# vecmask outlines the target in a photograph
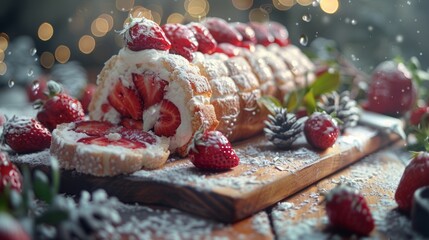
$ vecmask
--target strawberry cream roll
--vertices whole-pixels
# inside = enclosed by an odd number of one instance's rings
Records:
[[[88,121],[79,121],[79,122],[60,124],[52,133],[51,154],[59,160],[59,164],[63,168],[97,176],[111,176],[129,173],[142,169],[152,169],[161,167],[165,162],[169,156],[168,143],[168,138],[157,136],[151,132],[146,132],[136,129],[130,129],[122,126],[118,126],[108,122]]]
[[[123,32],[125,37],[126,45],[119,53],[106,62],[105,66],[98,77],[98,87],[90,104],[89,109],[91,119],[119,124],[129,128],[136,128],[146,131],[153,131],[155,135],[169,138],[169,148],[171,152],[176,152],[182,156],[186,156],[191,138],[198,129],[203,128],[210,130],[215,129],[218,123],[213,106],[209,103],[212,93],[208,80],[200,74],[198,67],[192,65],[182,56],[169,53],[172,51],[184,54],[185,48],[178,47],[178,40],[172,41],[174,48],[170,49],[171,45],[164,32],[157,24],[144,18],[132,20],[125,28]]]

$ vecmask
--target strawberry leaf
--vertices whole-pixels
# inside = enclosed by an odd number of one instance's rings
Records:
[[[309,115],[314,112],[315,112],[316,108],[316,101],[315,96],[313,92],[313,89],[310,89],[306,94],[304,97],[304,102],[307,112]]]
[[[299,106],[299,105],[302,101],[302,96],[303,94],[298,91],[294,91],[285,95],[284,101],[285,105],[288,110],[288,112],[294,112]]]
[[[270,113],[274,114],[275,113],[274,109],[277,107],[282,107],[282,105],[280,101],[276,98],[272,96],[262,96],[262,97],[258,99],[258,102],[265,106],[270,112]]]
[[[48,203],[51,203],[52,198],[53,198],[48,177],[41,171],[40,170],[36,170],[34,174],[34,180],[33,178],[34,186],[34,190],[35,196],[39,199],[44,201]]]
[[[340,75],[338,71],[336,71],[332,73],[328,71],[316,78],[316,80],[310,85],[310,89],[312,89],[314,97],[318,97],[323,94],[334,91],[335,90],[340,86]]]

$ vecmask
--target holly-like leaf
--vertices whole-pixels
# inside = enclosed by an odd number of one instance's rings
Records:
[[[60,182],[60,173],[59,166],[58,162],[56,158],[51,157],[50,159],[52,183],[52,189],[51,187],[52,196],[54,196],[58,194]]]
[[[318,77],[316,79],[310,86],[310,90],[311,88],[315,99],[323,94],[331,92],[337,90],[337,89],[340,85],[340,75],[338,71],[336,71],[331,73],[330,71],[326,71]]]
[[[309,115],[315,111],[317,106],[315,96],[313,92],[313,89],[310,89],[306,94],[304,97],[304,102],[307,112]]]
[[[282,107],[282,105],[280,101],[276,98],[272,96],[262,96],[262,97],[258,99],[258,102],[265,106],[270,112],[270,113],[274,114],[275,113],[274,109],[277,107]]]
[[[285,95],[284,100],[284,104],[286,108],[287,108],[289,112],[294,112],[299,106],[302,101],[302,93],[301,95],[299,91],[293,91]]]
[[[48,203],[51,203],[52,197],[53,199],[50,183],[48,178],[42,171],[38,170],[37,169],[34,173],[34,181],[33,179],[34,185],[34,192],[36,197]]]
[[[58,225],[65,220],[66,220],[69,218],[69,214],[66,210],[57,208],[49,208],[42,214],[35,219],[37,225],[38,224],[42,224],[55,225],[53,226]]]

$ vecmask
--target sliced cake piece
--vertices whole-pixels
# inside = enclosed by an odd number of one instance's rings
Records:
[[[62,168],[97,176],[111,176],[122,174],[131,173],[141,169],[153,169],[161,167],[165,162],[169,155],[168,145],[169,142],[167,138],[157,136],[151,132],[145,132],[138,129],[131,129],[115,125],[108,122],[90,121],[82,121],[73,123],[63,124],[59,125],[52,133],[52,141],[50,150],[52,155],[57,158]]]

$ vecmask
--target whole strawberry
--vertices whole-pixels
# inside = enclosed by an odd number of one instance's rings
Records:
[[[47,128],[43,126],[40,122],[32,118],[24,117],[20,117],[14,116],[4,124],[2,138],[2,143],[6,144],[13,150],[18,153],[28,153],[40,151],[50,147],[51,139],[51,134]]]
[[[187,27],[191,29],[193,32],[195,36],[198,43],[198,51],[206,54],[210,54],[213,53],[216,48],[217,44],[216,40],[215,40],[206,27],[199,23],[192,22],[192,23],[187,24]]]
[[[312,146],[319,149],[324,150],[334,145],[339,135],[340,131],[336,121],[329,115],[325,113],[315,112],[308,118],[304,125],[304,132],[307,142]]]
[[[7,185],[10,189],[14,189],[18,191],[21,191],[22,187],[22,177],[20,172],[16,166],[11,162],[6,152],[0,152],[0,195],[4,190]]]
[[[193,60],[193,53],[197,51],[198,47],[198,42],[195,36],[193,31],[187,27],[181,24],[166,24],[162,26],[162,30],[164,30],[165,34],[170,41],[171,45],[170,53],[177,54],[182,56],[191,61]]]
[[[46,100],[47,96],[46,97],[45,93],[47,89],[47,85],[46,78],[44,77],[42,77],[38,80],[36,80],[28,84],[26,88],[27,95],[29,102],[33,102],[39,99]]]
[[[365,198],[356,190],[349,187],[340,185],[329,192],[326,196],[326,211],[330,224],[335,228],[348,231],[360,235],[368,235],[375,227],[373,218]]]
[[[23,227],[22,226],[18,221],[8,214],[4,212],[0,212],[0,239],[5,240],[30,240],[30,237],[27,232],[25,232]]]
[[[385,61],[377,66],[373,73],[371,83],[368,92],[367,102],[364,107],[368,110],[388,115],[399,116],[410,110],[416,100],[416,92],[411,73],[404,64],[391,61]]]
[[[226,170],[234,167],[239,164],[239,159],[227,138],[219,131],[208,131],[204,133],[200,132],[196,132],[193,142],[193,146],[191,149],[189,154],[190,160],[197,168],[207,170]]]
[[[429,122],[429,106],[425,106],[414,109],[412,112],[411,112],[409,121],[411,125],[417,126],[418,125],[423,123],[427,125]],[[424,119],[422,118],[425,117]]]
[[[131,18],[131,22],[126,25],[124,29],[121,33],[124,37],[126,45],[130,50],[134,51],[138,51],[146,49],[169,50],[171,46],[170,42],[165,35],[164,32],[158,24],[148,19],[144,18]]]
[[[207,18],[202,24],[207,27],[213,37],[217,42],[218,43],[228,43],[232,44],[236,46],[240,46],[243,39],[241,35],[236,29],[231,26],[224,20],[220,18],[210,17],[212,18]]]
[[[429,185],[429,152],[420,152],[416,154],[416,155],[406,167],[400,181],[397,189],[395,193],[395,199],[398,205],[399,209],[407,213],[411,211],[413,197],[414,193],[418,188]]]
[[[44,102],[41,106],[39,111],[37,115],[37,119],[45,126],[51,131],[55,129],[57,125],[63,123],[67,123],[76,121],[83,120],[85,115],[81,103],[76,99],[62,92],[61,86],[57,83],[53,81],[48,82],[49,95],[49,99]]]

